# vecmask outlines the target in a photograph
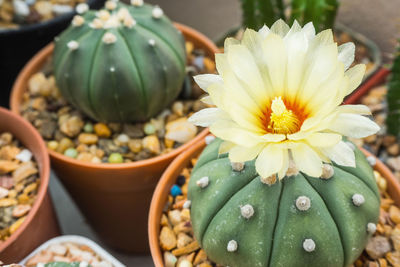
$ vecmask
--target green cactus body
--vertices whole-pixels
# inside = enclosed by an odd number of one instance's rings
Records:
[[[283,266],[287,267],[304,266],[312,267],[329,266],[347,266],[352,264],[361,253],[378,220],[380,198],[372,170],[361,151],[355,149],[357,168],[333,166],[333,176],[328,179],[311,178],[301,173],[286,178],[272,185],[263,184],[255,169],[254,161],[246,162],[242,171],[234,170],[226,154],[218,155],[219,147],[222,141],[218,139],[206,147],[193,170],[189,185],[188,197],[191,201],[191,218],[195,236],[211,260],[230,267],[241,266]],[[204,183],[205,176],[209,182]]]
[[[154,116],[171,104],[178,95],[182,87],[185,74],[185,66],[186,58],[184,40],[182,35],[162,12],[160,8],[145,4],[129,5],[117,2],[111,2],[112,10],[88,11],[80,17],[75,17],[71,26],[56,39],[53,62],[57,84],[62,94],[69,102],[91,118],[99,121],[110,122],[144,121]]]

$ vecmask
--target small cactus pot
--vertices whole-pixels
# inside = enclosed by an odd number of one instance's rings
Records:
[[[167,201],[169,190],[176,181],[178,176],[184,168],[188,165],[191,160],[201,154],[206,145],[204,140],[203,140],[175,159],[163,175],[154,193],[150,210],[148,230],[152,256],[156,267],[160,267],[164,266],[162,253],[159,243],[160,221],[164,206]],[[400,185],[393,174],[383,163],[376,159],[374,169],[381,173],[388,183],[388,190],[391,197],[395,200],[396,204],[400,204]],[[256,207],[251,207],[247,205],[241,205],[240,214],[231,214],[237,218],[250,221],[252,216],[257,212]],[[296,199],[293,208],[297,210],[292,212],[295,213],[299,210],[306,211],[311,209],[309,199],[313,200],[308,196],[301,198],[301,196]],[[315,253],[318,249],[317,245],[318,243],[315,238],[304,238],[301,248],[306,253]],[[240,245],[240,241],[227,238],[222,249],[227,253],[236,253]],[[212,183],[212,180],[202,181],[192,179],[192,183],[197,182],[196,187],[206,186],[208,183]],[[363,203],[362,198],[357,195],[352,198],[354,208],[358,204]],[[304,257],[297,257],[298,263],[309,266]],[[224,237],[219,238],[214,238],[216,243],[222,242],[221,240],[225,241]],[[191,175],[193,175],[202,170],[195,168]],[[367,157],[374,157],[365,151],[362,151]],[[297,178],[292,177],[288,179],[294,178],[289,183],[301,182],[299,181],[293,181]],[[330,257],[334,257],[334,251],[331,254],[324,255]],[[243,261],[244,259],[239,256],[236,260]],[[249,228],[249,233],[250,237],[254,237]],[[278,248],[281,253],[285,253],[282,248]],[[367,232],[368,227],[366,226],[362,230]],[[205,160],[204,158],[197,161],[198,163]],[[192,202],[191,209],[196,205]],[[379,199],[375,201],[379,204]],[[192,211],[192,216],[196,215]],[[311,205],[315,204],[312,200]],[[377,218],[369,218],[374,220]],[[364,242],[362,239],[360,242]]]
[[[115,248],[129,252],[144,253],[149,251],[148,242],[148,236],[146,232],[148,215],[152,194],[163,172],[175,157],[195,144],[209,133],[206,129],[190,141],[169,153],[148,159],[129,163],[101,164],[87,163],[66,157],[62,154],[49,150],[53,170],[66,188],[89,223],[104,242]],[[24,92],[26,91],[29,78],[43,67],[46,61],[52,54],[55,45],[50,44],[38,53],[21,72],[14,85],[10,101],[10,105],[13,112],[19,114]],[[191,28],[180,24],[174,24],[182,32],[185,39],[193,43],[195,47],[203,49],[209,58],[213,58],[218,49],[208,38]]]
[[[0,81],[2,85],[2,89],[0,91],[0,106],[8,107],[8,101],[13,83],[19,72],[33,55],[49,43],[53,41],[54,37],[67,28],[74,14],[75,13],[71,12],[40,23],[24,26],[16,29],[0,30]],[[104,0],[89,0],[87,2],[91,8],[98,9],[104,4]]]
[[[60,234],[60,230],[49,192],[48,187],[50,176],[50,163],[48,154],[45,145],[36,129],[27,122],[4,108],[0,108],[0,133],[9,132],[13,134],[24,146],[32,152],[38,164],[40,171],[40,186],[35,202],[23,223],[8,239],[0,244],[0,259],[5,264],[11,264],[20,261],[31,252],[34,248],[50,238],[54,237]]]

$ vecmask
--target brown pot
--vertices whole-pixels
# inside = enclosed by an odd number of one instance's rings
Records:
[[[3,108],[0,108],[0,132],[10,132],[28,149],[32,152],[36,161],[37,161],[40,173],[40,181],[41,181],[36,200],[25,220],[19,228],[4,242],[0,244],[0,259],[3,263],[8,264],[18,262],[28,255],[34,249],[43,242],[60,234],[58,223],[48,191],[48,187],[50,176],[50,166],[49,157],[44,143],[40,135],[34,127],[20,117]]]
[[[170,188],[175,184],[178,176],[194,157],[198,156],[203,150],[206,145],[204,139],[200,142],[199,142],[177,157],[170,165],[164,173],[159,182],[153,195],[149,214],[148,227],[148,231],[150,248],[153,261],[156,267],[164,267],[163,255],[159,244],[160,222],[162,214],[170,192]],[[400,185],[395,176],[380,160],[376,159],[377,164],[373,167],[387,180],[387,190],[397,205],[400,205]],[[372,154],[367,151],[362,149],[366,156],[372,156]]]
[[[91,225],[100,237],[108,244],[118,249],[133,252],[148,252],[147,218],[152,194],[161,175],[172,160],[178,155],[192,146],[207,135],[208,130],[203,130],[196,138],[167,154],[136,162],[119,164],[100,164],[84,163],[49,150],[53,169]],[[27,64],[19,75],[13,87],[10,102],[10,106],[13,112],[20,114],[20,108],[23,95],[26,90],[28,81],[32,75],[40,70],[53,51],[55,45],[51,44],[42,50]],[[181,30],[186,40],[192,42],[196,47],[203,48],[209,57],[213,58],[218,49],[207,37],[189,27],[175,23],[176,27]]]

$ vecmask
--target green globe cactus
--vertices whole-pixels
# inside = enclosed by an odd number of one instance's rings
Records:
[[[331,266],[350,266],[362,252],[369,237],[374,233],[378,219],[380,198],[371,167],[360,150],[351,145],[355,151],[356,168],[325,164],[321,179],[311,177],[301,172],[291,172],[291,167],[282,181],[272,184],[258,175],[255,168],[255,160],[244,163],[231,164],[227,154],[219,154],[221,140],[217,139],[205,148],[192,172],[189,186],[188,197],[191,202],[191,217],[195,237],[210,258],[217,263],[232,267],[237,266],[306,266],[310,267]]]
[[[185,75],[185,66],[186,58],[184,40],[182,35],[164,14],[161,8],[145,4],[140,0],[133,0],[131,6],[115,1],[107,1],[103,10],[98,11],[86,10],[82,8],[78,10],[81,14],[74,17],[71,26],[56,39],[53,58],[56,81],[61,93],[69,102],[88,116],[98,121],[113,122],[144,121],[154,116],[171,104],[178,95],[182,87]]]

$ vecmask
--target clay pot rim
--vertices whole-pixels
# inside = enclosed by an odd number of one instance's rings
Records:
[[[21,234],[27,227],[34,217],[38,211],[46,195],[50,178],[50,161],[46,146],[40,135],[34,127],[27,121],[21,117],[4,108],[0,108],[0,122],[2,117],[10,117],[16,124],[20,124],[25,131],[24,135],[31,135],[31,143],[36,142],[39,147],[40,152],[36,153],[32,152],[35,159],[40,168],[39,171],[40,186],[37,194],[36,199],[32,207],[21,226],[4,242],[0,244],[0,252],[7,247],[12,243],[16,241]],[[42,154],[42,162],[39,164],[38,154]],[[29,143],[24,143],[20,141],[28,150],[29,148]],[[10,132],[14,135],[16,133]]]
[[[155,164],[175,157],[205,137],[209,132],[207,128],[198,133],[193,139],[177,148],[165,154],[153,157],[148,159],[127,163],[100,163],[102,164],[83,162],[66,156],[60,153],[47,149],[51,158],[66,162],[72,165],[77,165],[85,168],[96,169],[105,169],[109,170],[138,168]],[[10,100],[10,108],[12,112],[21,115],[20,110],[21,100],[17,95],[22,95],[21,90],[23,93],[26,89],[26,84],[24,81],[29,74],[33,68],[34,68],[50,55],[54,49],[54,43],[50,43],[36,54],[24,67],[19,74],[12,88]],[[206,47],[211,52],[215,54],[219,52],[219,50],[215,44],[207,37],[203,34],[188,26],[174,22],[174,25],[181,31],[183,35],[188,37],[188,39],[196,39]]]
[[[163,174],[157,185],[153,195],[149,212],[148,227],[149,242],[152,259],[156,267],[164,267],[163,257],[158,238],[161,214],[156,212],[162,212],[165,202],[163,195],[165,192],[169,192],[169,184],[172,179],[176,179],[175,172],[180,169],[182,169],[186,166],[182,166],[187,158],[191,158],[195,155],[201,153],[206,145],[204,137],[202,140],[180,155],[172,162]],[[396,192],[400,197],[400,183],[388,167],[372,154],[361,147],[362,152],[368,157],[371,156],[376,159],[376,164],[373,166],[374,170],[378,171],[388,183],[388,189],[390,185],[392,188],[391,192]]]

